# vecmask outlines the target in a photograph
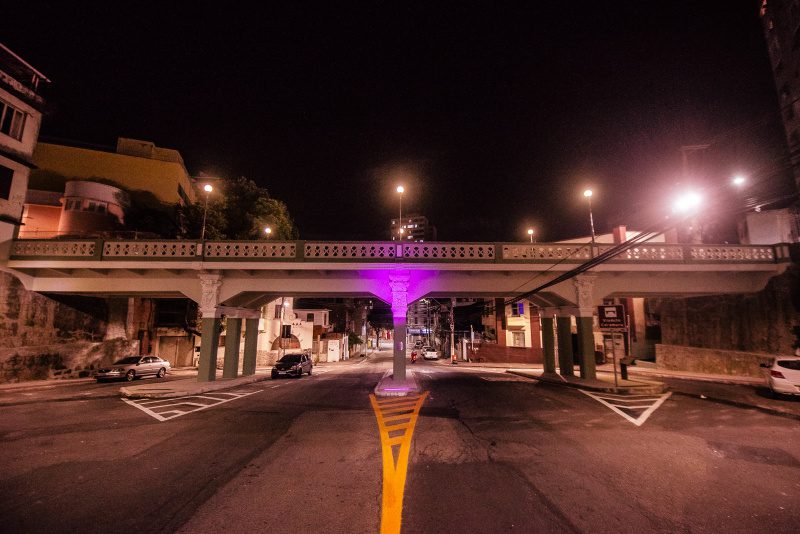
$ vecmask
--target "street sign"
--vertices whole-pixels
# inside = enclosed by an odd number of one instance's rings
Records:
[[[626,326],[624,307],[621,305],[603,305],[598,307],[599,328],[603,330],[624,330]]]

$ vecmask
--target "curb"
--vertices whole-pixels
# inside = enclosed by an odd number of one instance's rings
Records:
[[[122,397],[131,398],[170,398],[197,395],[208,392],[228,389],[270,379],[270,375],[264,374],[257,374],[246,377],[238,377],[234,379],[223,379],[207,382],[199,382],[191,378],[166,383],[121,387],[119,392]],[[183,389],[175,389],[169,384],[183,385],[188,383],[194,386]]]
[[[800,414],[798,414],[764,406],[738,401],[705,395],[705,398],[701,398],[699,395],[692,393],[687,393],[678,391],[674,391],[674,394],[695,399],[706,400],[717,403],[745,409],[751,409],[771,415],[783,417],[800,421]]]
[[[373,391],[376,397],[403,397],[412,394],[416,394],[421,390],[415,374],[409,370],[406,371],[406,381],[394,381],[392,378],[393,369],[388,369],[384,374],[375,387]]]
[[[633,393],[644,394],[660,394],[665,392],[669,388],[666,384],[654,381],[636,380],[643,385],[616,386],[612,385],[605,386],[565,381],[559,378],[554,378],[547,376],[538,376],[519,371],[508,369],[507,373],[532,379],[549,384],[577,389],[610,393],[624,393],[629,394]]]

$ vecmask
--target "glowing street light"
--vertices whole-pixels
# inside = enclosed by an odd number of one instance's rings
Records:
[[[673,211],[677,213],[689,213],[697,210],[702,202],[702,197],[697,193],[693,191],[689,191],[677,198],[673,206]]]
[[[530,242],[533,243],[534,228],[530,228],[527,230],[527,234],[528,234],[530,238]]]
[[[595,235],[595,230],[593,220],[593,216],[591,204],[591,198],[594,192],[590,189],[586,189],[583,193],[584,197],[588,200],[588,205],[590,218],[591,238],[592,247],[594,248],[596,236]]]
[[[213,191],[213,187],[209,184],[205,184],[203,188],[206,194],[205,197],[204,209],[204,213],[201,234],[201,240],[203,240],[205,235],[206,222],[207,214],[208,202],[210,193]]]
[[[272,233],[272,231],[271,227],[268,226],[264,228],[264,232],[268,238],[269,237],[270,237]]]
[[[398,234],[398,239],[402,241],[402,235],[404,231],[402,223],[402,196],[405,190],[402,185],[398,185],[396,190],[399,195],[399,212],[398,227],[399,225]]]
[[[741,175],[737,175],[732,178],[732,184],[737,187],[743,187],[746,183],[747,181],[745,177]]]

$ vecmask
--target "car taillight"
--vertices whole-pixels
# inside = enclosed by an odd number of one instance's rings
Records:
[[[783,374],[779,371],[774,370],[770,370],[770,373],[772,377],[784,379],[785,378]]]

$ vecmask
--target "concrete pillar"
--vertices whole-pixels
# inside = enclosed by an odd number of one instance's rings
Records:
[[[594,310],[594,287],[596,280],[596,274],[580,274],[573,279],[578,307],[576,318],[577,325],[580,371],[581,378],[590,379],[596,379],[596,368],[594,354],[593,320]],[[619,227],[615,232],[615,238],[624,239],[624,227]]]
[[[242,318],[236,318],[228,317],[226,323],[226,333],[223,372],[223,378],[236,378],[238,375],[239,351],[241,336]]]
[[[578,342],[580,357],[580,378],[591,379],[596,379],[596,369],[594,353],[593,316],[585,317],[577,317]]]
[[[501,347],[507,346],[507,339],[505,326],[506,322],[504,298],[495,298],[495,316],[497,339],[497,345]]]
[[[213,317],[202,317],[202,327],[201,348],[198,369],[198,375],[197,379],[199,382],[214,381],[216,377],[217,351],[219,343],[219,337],[221,326],[221,319]]]
[[[529,315],[531,347],[535,350],[538,349],[542,349],[541,340],[541,313],[530,301],[527,305],[529,306]]]
[[[219,290],[222,284],[222,276],[218,274],[202,273],[198,275],[201,290],[201,299],[199,309],[202,316],[201,327],[202,328],[200,357],[198,365],[198,382],[214,381],[216,377],[217,354],[221,324],[217,308],[219,300]]]
[[[255,374],[256,368],[257,351],[259,318],[247,318],[245,321],[245,339],[242,375],[247,376]]]
[[[392,299],[392,309],[394,330],[393,343],[394,352],[393,355],[393,380],[402,381],[406,381],[406,338],[408,302],[407,293],[410,278],[407,272],[394,272],[389,277],[389,284],[391,289]]]
[[[558,354],[560,373],[563,376],[574,376],[574,365],[571,330],[571,316],[558,316],[556,320],[557,328]]]
[[[406,349],[405,345],[406,339],[406,332],[407,326],[405,313],[401,316],[393,316],[394,334],[394,338],[393,379],[402,381],[406,379]]]
[[[555,355],[554,317],[552,313],[544,312],[541,317],[542,340],[544,359],[544,373],[550,373],[554,374],[556,372]]]

